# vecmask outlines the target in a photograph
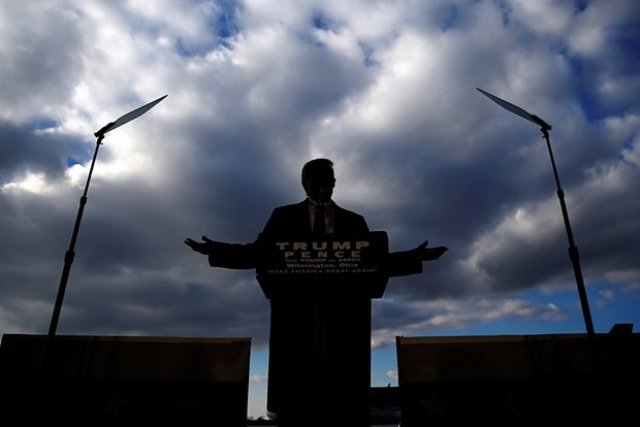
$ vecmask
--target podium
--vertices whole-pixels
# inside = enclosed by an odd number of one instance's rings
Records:
[[[311,236],[299,239],[289,237],[269,239],[261,249],[263,256],[257,270],[257,279],[271,306],[270,353],[267,409],[270,415],[276,417],[279,426],[296,425],[326,425],[330,421],[340,420],[342,425],[357,426],[369,426],[369,416],[371,329],[371,299],[382,297],[389,277],[386,265],[388,253],[388,239],[385,232],[373,232],[362,235],[343,236],[328,234],[315,239]]]

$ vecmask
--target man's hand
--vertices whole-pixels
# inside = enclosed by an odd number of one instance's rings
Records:
[[[422,261],[427,261],[436,260],[440,258],[448,249],[448,248],[442,246],[438,247],[428,248],[428,241],[424,241],[423,243],[413,250],[417,257]]]
[[[191,247],[193,250],[202,254],[209,255],[212,250],[213,242],[205,236],[202,237],[203,242],[199,242],[191,239],[192,238],[187,238],[184,242],[187,246]]]

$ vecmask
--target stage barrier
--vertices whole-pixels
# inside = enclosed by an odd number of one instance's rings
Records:
[[[111,336],[56,336],[50,349],[48,361],[44,360],[47,335],[5,334],[0,345],[0,378],[2,393],[0,414],[7,420],[80,422],[90,425],[136,423],[175,422],[179,425],[204,424],[212,426],[246,426],[248,397],[250,338],[190,338]]]

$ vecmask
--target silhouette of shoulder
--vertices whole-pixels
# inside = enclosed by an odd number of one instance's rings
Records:
[[[310,221],[307,200],[301,202],[284,205],[275,208],[272,213],[263,231],[263,235],[302,235],[310,232]],[[369,231],[366,221],[363,216],[350,210],[341,207],[333,202],[334,209],[335,233],[364,233]]]

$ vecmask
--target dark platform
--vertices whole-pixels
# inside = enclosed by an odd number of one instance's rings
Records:
[[[606,425],[629,425],[630,420],[637,420],[637,403],[640,397],[640,334],[624,334],[596,334],[594,347],[586,334],[565,334],[510,336],[412,337],[397,337],[398,368],[403,426],[482,425],[519,426],[560,425],[592,425],[594,421]]]
[[[103,336],[59,336],[55,338],[52,357],[47,369],[43,367],[43,355],[47,336],[43,335],[4,334],[0,348],[1,413],[4,419],[19,419],[21,423],[62,421],[90,425],[125,425],[129,424],[174,423],[178,425],[246,426],[250,348],[251,338],[182,338]]]

